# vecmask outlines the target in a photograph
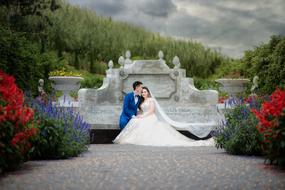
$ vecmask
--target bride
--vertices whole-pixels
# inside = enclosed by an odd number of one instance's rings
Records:
[[[119,144],[133,144],[137,145],[160,146],[213,146],[214,142],[212,138],[207,140],[198,140],[198,141],[190,139],[180,133],[169,124],[170,122],[164,122],[157,117],[159,117],[158,110],[160,108],[155,99],[156,98],[152,98],[150,91],[147,87],[142,87],[142,100],[139,107],[139,114],[134,118],[129,121],[127,125],[115,139],[113,142]],[[187,123],[180,123],[173,121],[172,122],[177,123],[182,125]]]

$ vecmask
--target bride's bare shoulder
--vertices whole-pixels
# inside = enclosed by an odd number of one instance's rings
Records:
[[[147,102],[153,102],[153,99],[150,97],[145,100]]]

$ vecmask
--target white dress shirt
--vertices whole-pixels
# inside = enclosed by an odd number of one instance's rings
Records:
[[[134,97],[135,103],[136,105],[138,101],[138,96],[134,93]]]

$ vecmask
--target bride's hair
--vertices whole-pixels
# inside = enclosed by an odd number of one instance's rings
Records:
[[[144,89],[148,92],[148,96],[151,97],[151,94],[149,90],[146,86],[143,86],[142,89],[143,91]],[[144,97],[142,97],[142,100],[139,105],[139,109],[141,110],[141,106],[144,101],[145,101]]]

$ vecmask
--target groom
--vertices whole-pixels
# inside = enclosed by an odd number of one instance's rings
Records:
[[[123,109],[121,114],[120,119],[119,125],[122,130],[125,126],[126,126],[130,119],[136,116],[137,114],[137,112],[138,106],[141,100],[141,96],[142,86],[143,83],[139,81],[137,81],[133,83],[133,87],[134,91],[125,95],[123,106]]]

